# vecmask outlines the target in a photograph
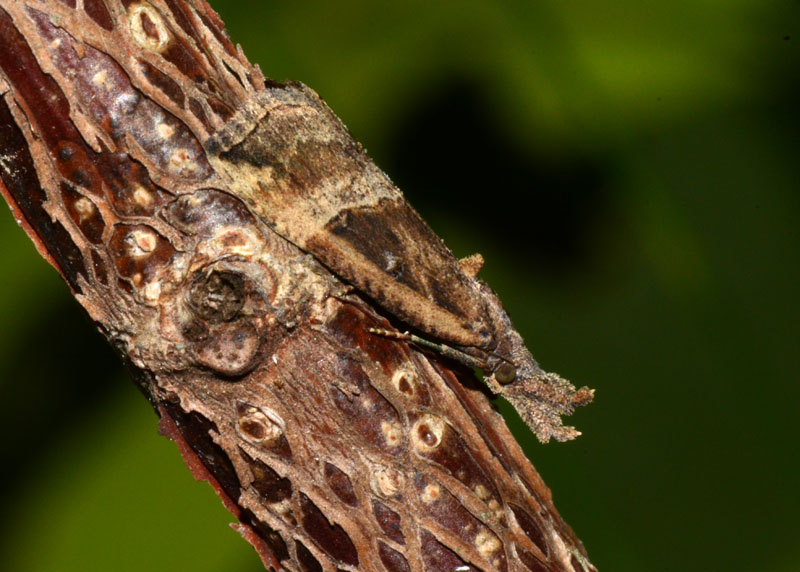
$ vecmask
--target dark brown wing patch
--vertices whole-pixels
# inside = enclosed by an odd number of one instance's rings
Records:
[[[356,253],[375,270],[378,278],[370,290],[354,268],[345,276],[398,315],[400,319],[436,335],[466,345],[482,345],[480,328],[485,326],[483,316],[485,310],[472,292],[468,279],[460,270],[457,261],[415,211],[403,200],[383,199],[376,205],[345,209],[326,225],[325,232],[313,237],[310,243],[316,246],[315,253],[328,265],[340,270],[347,266],[346,258]],[[421,298],[419,304],[432,303],[450,316],[438,318],[450,323],[450,329],[465,329],[470,334],[456,338],[453,332],[443,331],[439,323],[431,323],[423,309],[418,313],[407,307],[404,299],[396,299],[401,289],[398,285],[411,290]]]

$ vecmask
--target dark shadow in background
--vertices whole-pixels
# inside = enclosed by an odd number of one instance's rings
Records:
[[[17,341],[18,352],[10,360],[0,362],[0,400],[4,412],[0,419],[0,434],[5,436],[0,447],[3,465],[3,485],[0,489],[0,524],[9,526],[15,513],[25,508],[18,506],[18,492],[30,473],[41,471],[37,459],[49,457],[46,450],[59,447],[68,440],[68,435],[84,422],[85,417],[108,402],[117,388],[113,381],[120,378],[122,368],[119,358],[91,323],[82,308],[70,297],[65,296],[48,311],[47,318],[30,325]]]
[[[388,138],[386,147],[389,164],[383,166],[418,210],[424,213],[437,213],[487,235],[502,234],[502,245],[516,249],[542,271],[556,276],[570,273],[587,262],[595,231],[603,222],[612,200],[605,182],[609,172],[608,166],[594,157],[572,156],[561,158],[560,162],[523,152],[518,144],[493,122],[489,112],[491,103],[482,97],[485,88],[458,77],[440,83],[438,89],[409,113],[400,130]]]

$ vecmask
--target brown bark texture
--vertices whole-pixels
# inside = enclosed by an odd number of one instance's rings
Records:
[[[41,254],[60,272],[81,305],[122,356],[160,417],[161,432],[176,442],[194,475],[208,480],[239,521],[238,530],[257,548],[266,568],[296,571],[594,572],[580,541],[558,515],[548,490],[489,402],[489,391],[506,395],[541,441],[572,439],[578,431],[562,425],[560,416],[591,400],[592,392],[539,369],[492,291],[476,277],[482,261],[478,255],[458,262],[311,89],[267,80],[229,39],[219,18],[203,0],[0,0],[0,190]],[[469,366],[484,370],[486,386],[479,383]]]

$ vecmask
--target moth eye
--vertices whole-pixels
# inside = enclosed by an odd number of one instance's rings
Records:
[[[505,385],[513,382],[516,376],[517,371],[515,366],[511,363],[505,362],[498,367],[494,372],[495,379],[501,384]]]
[[[211,323],[217,323],[228,322],[237,317],[245,302],[244,279],[239,275],[234,273],[215,270],[209,273],[199,272],[192,282],[189,293],[189,304],[199,317]]]

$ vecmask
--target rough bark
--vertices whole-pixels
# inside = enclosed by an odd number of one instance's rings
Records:
[[[315,93],[300,84],[278,84],[266,79],[229,40],[217,15],[201,0],[0,0],[0,189],[42,255],[58,269],[83,307],[120,353],[161,418],[160,431],[176,441],[191,471],[211,482],[268,568],[304,571],[593,571],[582,545],[555,510],[549,492],[508,431],[467,364],[484,368],[489,388],[510,398],[540,439],[569,439],[578,432],[561,424],[560,416],[591,400],[592,392],[539,369],[490,288],[476,278],[480,259],[456,261]]]

